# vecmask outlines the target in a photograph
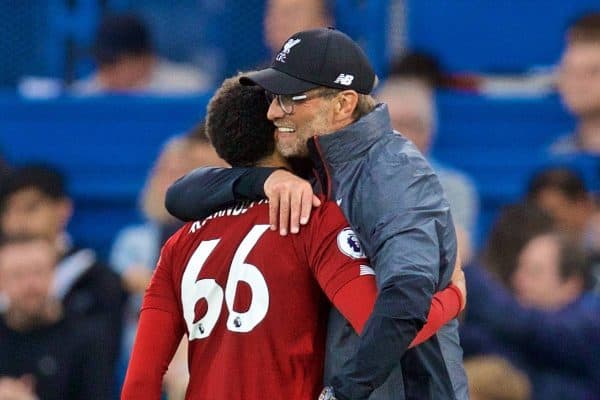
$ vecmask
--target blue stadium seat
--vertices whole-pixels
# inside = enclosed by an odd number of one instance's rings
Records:
[[[560,103],[558,96],[522,98],[488,97],[478,95],[453,92],[442,92],[437,96],[438,108],[439,132],[435,145],[435,149],[446,149],[472,147],[481,150],[527,147],[529,149],[536,149],[545,148],[559,136],[569,132],[573,129],[574,122],[566,113]]]
[[[574,1],[554,0],[505,1],[489,0],[467,1],[426,0],[407,0],[408,26],[408,44],[410,48],[426,51],[437,57],[445,69],[454,72],[481,72],[510,73],[527,71],[533,66],[545,66],[553,64],[558,60],[563,43],[563,35],[566,27],[573,18],[588,10],[600,10],[600,6],[597,0],[578,0]]]
[[[166,138],[189,129],[202,117],[210,94],[181,98],[103,97],[87,99],[71,98],[43,101],[22,100],[12,96],[0,96],[0,108],[4,111],[0,123],[0,145],[9,161],[16,165],[34,161],[45,161],[56,165],[64,171],[70,183],[70,190],[76,202],[76,213],[70,228],[76,238],[106,254],[117,230],[123,226],[138,220],[137,197],[152,162]],[[479,238],[483,237],[499,207],[520,198],[532,173],[546,165],[559,163],[573,166],[581,172],[592,189],[600,189],[598,159],[594,157],[549,157],[544,150],[556,135],[572,129],[573,123],[555,97],[528,99],[498,99],[448,92],[439,95],[439,131],[433,151],[434,158],[470,173],[478,188],[482,201]]]
[[[481,212],[478,229],[478,239],[485,237],[492,221],[501,206],[519,200],[524,194],[528,181],[536,171],[551,166],[564,165],[577,170],[583,177],[590,189],[597,191],[600,187],[600,158],[591,156],[553,156],[548,153],[548,146],[556,137],[573,130],[573,121],[565,112],[556,96],[537,98],[493,98],[471,94],[444,92],[438,95],[439,127],[433,150],[434,158],[467,172],[473,179],[479,192],[481,201]]]
[[[0,120],[0,146],[9,162],[15,165],[41,161],[55,165],[65,173],[76,204],[76,212],[71,224],[70,229],[76,238],[106,254],[118,229],[139,219],[137,212],[137,198],[147,173],[163,142],[172,135],[185,132],[203,117],[209,94],[199,96],[180,98],[104,97],[86,99],[70,98],[46,101],[29,101],[10,96],[0,97],[0,107],[3,111],[3,116]]]

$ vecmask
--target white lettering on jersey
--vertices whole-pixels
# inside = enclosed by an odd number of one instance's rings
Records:
[[[243,240],[235,253],[230,270],[225,291],[225,298],[229,312],[229,316],[227,322],[227,326],[230,331],[237,332],[249,332],[265,318],[269,307],[269,291],[265,280],[261,272],[256,266],[246,263],[245,260],[260,238],[268,228],[268,225],[255,225]],[[235,298],[236,292],[240,281],[246,282],[252,290],[252,301],[249,308],[246,312],[241,313],[234,310]]]
[[[257,267],[245,262],[248,255],[270,225],[255,225],[242,241],[236,251],[231,264],[225,290],[212,278],[197,279],[206,261],[219,243],[220,239],[209,240],[201,242],[194,252],[186,267],[182,278],[181,289],[181,296],[184,318],[189,331],[188,341],[205,338],[209,336],[217,323],[220,316],[224,297],[229,314],[227,321],[228,330],[242,333],[251,331],[265,318],[269,307],[269,291],[263,275]],[[246,282],[252,291],[252,301],[249,308],[246,312],[238,312],[234,310],[235,298],[239,282]],[[203,298],[207,304],[207,312],[202,318],[195,322],[196,317],[195,312],[196,306]]]
[[[194,233],[199,229],[201,228],[203,223],[200,221],[195,221],[192,225],[190,229],[190,233]]]
[[[264,199],[263,200],[248,202],[249,201],[239,203],[232,207],[225,209],[217,211],[211,215],[207,217],[201,222],[201,226],[203,226],[212,219],[227,216],[238,216],[244,214],[251,208],[255,206],[268,203],[268,200]],[[194,225],[190,231],[190,233],[194,233],[199,229]]]
[[[201,242],[194,252],[185,269],[182,279],[181,295],[184,318],[188,328],[189,340],[200,339],[208,337],[216,324],[220,315],[223,299],[223,290],[214,279],[206,279],[196,280],[207,259],[221,240],[219,239]],[[205,299],[207,304],[207,312],[202,318],[195,322],[195,306],[201,299]]]

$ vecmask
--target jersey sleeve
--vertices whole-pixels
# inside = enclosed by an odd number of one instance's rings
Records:
[[[165,206],[170,214],[183,221],[192,221],[202,219],[216,211],[239,200],[256,200],[265,198],[263,185],[265,181],[276,168],[227,168],[206,167],[196,169],[173,183],[166,193]]]
[[[370,268],[368,260],[364,254],[357,237],[349,226],[338,206],[332,202],[327,202],[314,211],[309,225],[305,231],[305,246],[308,262],[319,284],[329,299],[333,300],[337,292],[345,285],[351,281],[365,275],[374,276],[374,271]]]
[[[365,324],[369,317],[373,309],[377,293],[377,289],[375,284],[375,280],[373,276],[363,276],[359,279],[356,279],[343,286],[336,294],[332,301],[334,305],[350,323],[358,334],[361,334]],[[438,292],[434,295],[426,323],[419,332],[409,347],[414,347],[426,341],[435,334],[440,328],[453,319],[457,317],[461,310],[462,295],[459,288],[452,284],[442,291]],[[360,292],[360,296],[355,295]]]
[[[173,248],[177,242],[182,233],[186,231],[186,226],[185,226],[169,239],[162,248],[158,262],[148,287],[144,295],[142,306],[142,310],[149,309],[155,309],[165,311],[174,314],[179,314],[179,304],[178,299],[174,285],[173,269],[174,265],[173,260]]]
[[[451,284],[445,289],[436,293],[432,299],[432,303],[429,312],[426,323],[420,330],[415,338],[411,343],[409,347],[414,347],[426,341],[437,332],[440,328],[460,314],[462,302],[462,295],[457,286]]]
[[[176,350],[184,331],[182,326],[173,315],[156,309],[146,309],[141,313],[139,324],[133,349],[121,394],[121,400],[161,400],[163,377]]]

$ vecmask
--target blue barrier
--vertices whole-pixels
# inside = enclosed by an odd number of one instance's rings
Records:
[[[147,173],[163,142],[170,136],[187,130],[203,117],[210,93],[200,96],[177,98],[120,97],[66,98],[44,101],[23,100],[12,96],[0,96],[0,146],[9,162],[16,165],[34,161],[52,162],[66,173],[76,205],[76,212],[70,227],[75,237],[106,254],[117,230],[125,225],[139,220],[136,202]],[[547,144],[557,135],[572,129],[573,123],[555,97],[530,99],[494,99],[454,93],[441,93],[438,100],[439,112],[439,131],[433,151],[435,158],[470,174],[477,186],[482,199],[479,237],[483,237],[499,207],[520,198],[532,173],[549,164],[567,164],[581,171],[590,189],[599,190],[598,159],[594,157],[549,157],[545,150]]]

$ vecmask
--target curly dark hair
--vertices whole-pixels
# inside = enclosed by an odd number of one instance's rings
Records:
[[[246,167],[253,166],[264,157],[272,154],[275,147],[274,131],[276,127],[266,117],[269,105],[266,99],[263,89],[257,86],[244,86],[239,84],[239,75],[225,80],[210,101],[207,108],[206,129],[209,138],[220,157],[235,167]]]

